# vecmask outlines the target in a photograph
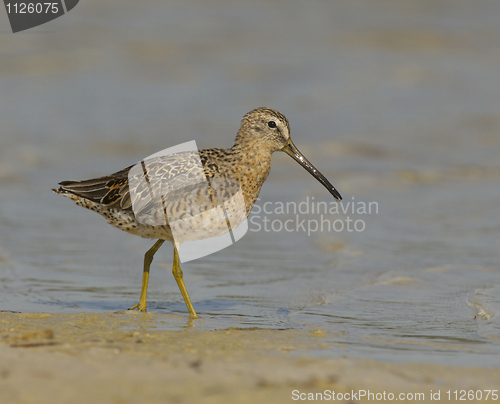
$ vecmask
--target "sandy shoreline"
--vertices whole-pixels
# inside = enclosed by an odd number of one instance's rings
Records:
[[[319,330],[308,333],[294,331],[229,329],[216,331],[200,331],[189,327],[184,331],[163,331],[154,329],[153,322],[175,316],[126,312],[62,314],[0,312],[0,402],[7,403],[194,403],[301,402],[292,398],[292,392],[317,394],[332,391],[336,394],[362,390],[378,393],[424,393],[425,402],[430,401],[430,391],[441,391],[441,401],[450,402],[445,391],[459,389],[494,389],[500,387],[500,368],[490,369],[451,367],[420,364],[394,364],[352,359],[326,359],[307,356],[309,350],[322,348],[324,334]],[[369,402],[358,397],[340,402]]]

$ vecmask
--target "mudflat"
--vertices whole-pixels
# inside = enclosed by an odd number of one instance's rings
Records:
[[[459,402],[461,390],[477,392],[481,390],[484,399],[488,390],[497,389],[500,384],[500,368],[489,369],[409,363],[386,363],[369,360],[320,357],[321,350],[342,349],[341,344],[332,343],[336,338],[319,329],[309,332],[289,330],[243,329],[232,328],[212,331],[197,330],[197,321],[186,320],[186,328],[182,331],[166,331],[159,329],[161,324],[180,319],[176,315],[128,312],[60,314],[0,312],[0,402],[5,403],[222,403],[248,403],[263,402],[282,403],[308,401],[366,402],[373,401],[389,401],[389,395],[401,399],[400,395],[429,402],[432,394],[440,394],[440,402]],[[491,392],[488,401],[494,402]]]

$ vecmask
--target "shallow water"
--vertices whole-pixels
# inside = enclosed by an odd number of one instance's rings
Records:
[[[306,7],[299,1],[244,2],[147,2],[138,7],[135,2],[97,2],[88,0],[58,20],[22,34],[8,34],[6,16],[0,15],[0,299],[0,310],[45,312],[114,311],[133,306],[139,297],[143,254],[153,243],[112,229],[101,217],[49,192],[62,179],[85,179],[117,171],[154,152],[193,139],[202,147],[230,147],[242,115],[260,104],[275,108],[289,117],[294,142],[343,195],[346,213],[279,213],[279,203],[332,203],[332,196],[286,155],[273,156],[273,169],[251,217],[249,232],[233,246],[207,257],[183,265],[186,284],[200,319],[193,324],[203,330],[245,327],[326,331],[337,348],[314,352],[318,355],[479,366],[497,366],[500,349],[500,218],[498,207],[500,136],[500,49],[498,45],[500,4],[494,0],[474,2],[460,1],[313,1]],[[172,250],[165,244],[154,258],[148,297],[149,311],[186,314],[186,309],[171,273]],[[298,223],[346,223],[347,218],[364,221],[364,231],[306,231]],[[176,331],[193,326],[187,319],[158,326]],[[378,209],[364,215],[349,209],[373,202]],[[272,231],[288,220],[293,231]],[[264,231],[264,215],[271,231]]]

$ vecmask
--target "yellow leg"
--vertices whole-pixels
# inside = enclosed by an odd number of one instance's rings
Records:
[[[172,271],[178,285],[187,307],[191,317],[195,319],[199,317],[196,313],[192,304],[186,288],[183,279],[183,273],[179,265],[179,257],[177,249],[174,244],[174,256],[173,271]]]
[[[144,259],[144,264],[142,286],[140,298],[140,302],[129,309],[129,310],[133,310],[137,308],[141,312],[146,312],[147,300],[147,291],[149,276],[149,272],[151,263],[153,259],[154,255],[164,242],[164,240],[158,240],[151,249],[146,252]]]

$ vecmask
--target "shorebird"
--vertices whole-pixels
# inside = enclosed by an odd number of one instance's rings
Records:
[[[198,318],[183,280],[183,274],[179,264],[179,245],[186,240],[198,240],[223,234],[232,229],[227,215],[214,214],[215,199],[223,198],[222,204],[236,194],[234,183],[243,196],[243,217],[248,217],[271,168],[271,154],[276,151],[282,151],[288,154],[318,180],[339,202],[342,198],[338,191],[304,156],[293,143],[290,137],[290,126],[286,117],[273,109],[260,107],[244,115],[233,146],[229,149],[204,149],[197,152],[185,152],[148,159],[110,175],[83,181],[62,181],[54,192],[72,199],[77,205],[94,211],[106,218],[111,225],[132,234],[158,240],[146,253],[144,259],[142,286],[139,303],[130,308],[145,312],[147,305],[147,293],[150,265],[156,252],[166,240],[172,242],[174,250],[173,273],[191,317]],[[180,188],[168,185],[169,178],[189,178],[196,168],[200,167],[210,185],[205,188],[189,187]],[[148,195],[156,185],[162,187],[160,209],[153,210]],[[180,237],[173,237],[173,223],[186,217],[191,220],[187,226],[177,228],[176,232]],[[134,167],[143,167],[145,181],[138,180],[138,175],[133,173]],[[232,211],[237,222],[241,222],[241,214],[233,207]],[[141,214],[145,213],[148,220],[139,220],[137,205]],[[222,187],[214,186],[215,181],[222,181]],[[163,222],[156,221],[160,215]]]

